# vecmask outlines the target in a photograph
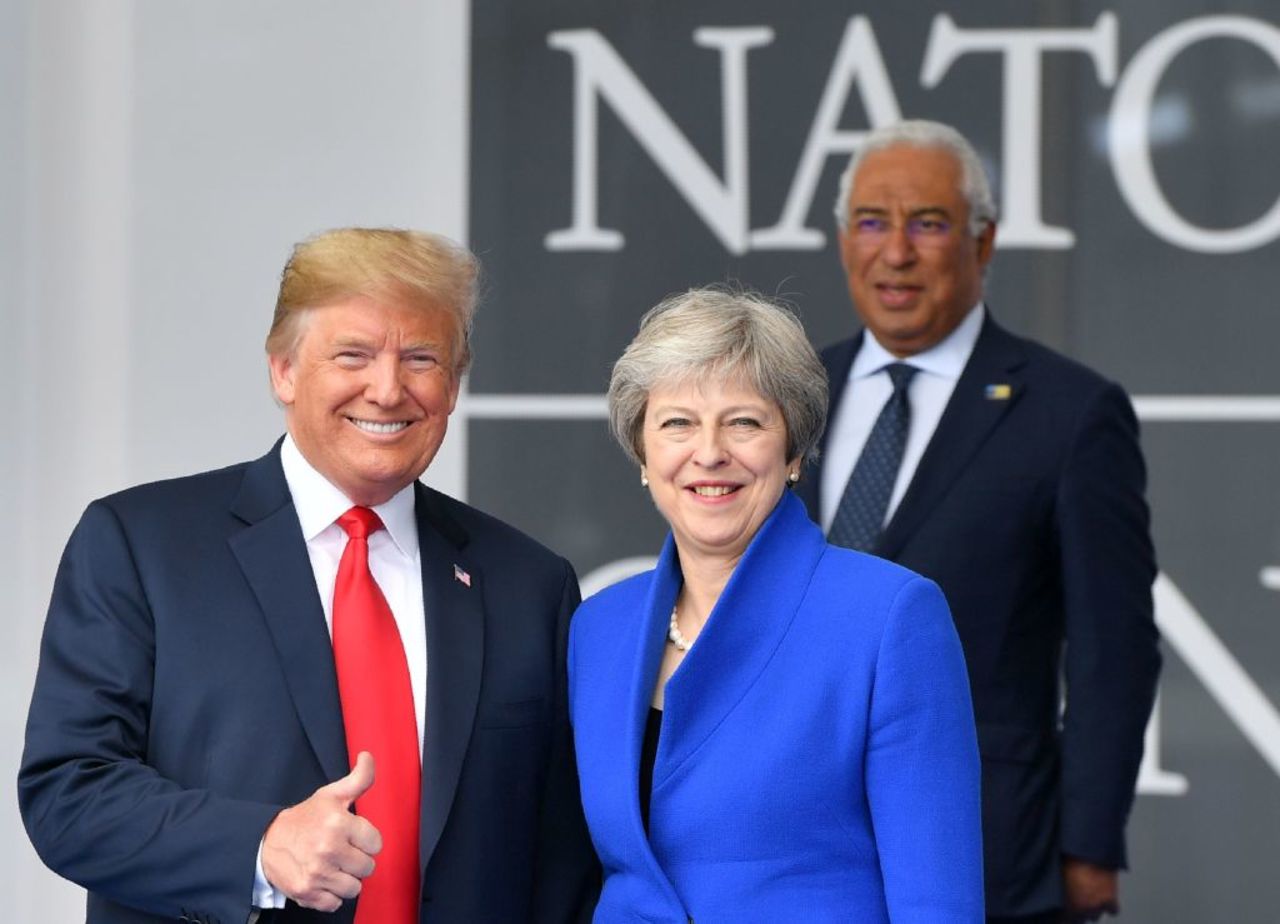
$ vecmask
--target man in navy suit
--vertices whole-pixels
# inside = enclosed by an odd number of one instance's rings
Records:
[[[352,922],[367,924],[578,920],[589,917],[599,874],[581,814],[566,704],[565,644],[579,589],[569,564],[512,528],[417,482],[441,444],[468,359],[477,265],[468,251],[434,234],[346,228],[298,244],[284,272],[267,348],[273,391],[284,409],[287,435],[262,458],[229,468],[131,489],[90,504],[67,546],[49,607],[19,780],[21,811],[33,844],[50,868],[88,888],[88,922]],[[399,701],[373,700],[374,722],[396,712],[408,767],[352,748],[354,702],[385,673],[402,678]],[[357,610],[337,599],[363,580],[360,614],[374,613],[393,658],[346,675],[335,630]],[[372,909],[379,864],[390,870],[397,855],[405,861],[396,920]],[[378,791],[407,779],[407,798],[389,804],[382,832],[363,809]],[[347,566],[351,510],[373,521],[359,565]],[[410,834],[383,842],[390,828]]]
[[[824,351],[832,401],[821,459],[800,485],[811,515],[840,542],[858,517],[871,521],[865,548],[936,580],[948,599],[966,653],[983,767],[983,818],[987,913],[992,921],[1047,922],[1090,920],[1119,909],[1117,871],[1126,866],[1124,835],[1160,662],[1151,591],[1155,568],[1135,414],[1122,388],[1077,363],[1002,329],[983,302],[983,276],[993,253],[997,214],[986,176],[970,144],[954,130],[935,122],[906,122],[872,132],[848,165],[837,204],[841,258],[863,332]],[[888,410],[896,392],[905,399],[896,418]],[[859,462],[864,446],[874,446],[877,459]]]

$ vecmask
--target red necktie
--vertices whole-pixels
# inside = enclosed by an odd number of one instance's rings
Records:
[[[368,565],[368,536],[384,527],[374,511],[357,505],[337,519],[349,537],[338,567],[333,602],[333,645],[349,758],[353,767],[360,751],[369,751],[375,760],[375,782],[356,804],[356,810],[379,830],[384,844],[373,874],[364,880],[356,908],[355,924],[416,924],[419,919],[419,815],[421,772],[417,730],[407,659],[393,615]]]

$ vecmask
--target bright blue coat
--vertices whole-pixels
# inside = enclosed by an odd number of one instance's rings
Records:
[[[700,635],[665,690],[665,708],[654,774],[649,838],[644,833],[637,799],[641,744],[670,614],[682,580],[673,540],[669,536],[655,570],[619,583],[584,602],[571,624],[570,703],[585,814],[606,875],[595,922],[821,922],[979,924],[984,920],[978,755],[965,663],[945,602],[935,584],[881,559],[828,545],[797,499],[788,492],[753,539]]]

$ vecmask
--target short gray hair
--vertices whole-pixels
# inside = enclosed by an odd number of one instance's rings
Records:
[[[788,460],[800,457],[807,461],[816,457],[817,447],[826,423],[828,388],[826,373],[794,312],[758,293],[711,285],[670,296],[643,315],[638,333],[613,368],[608,393],[611,432],[634,463],[644,464],[643,425],[650,392],[657,386],[726,381],[737,378],[780,407],[786,428]]]
[[[864,141],[854,152],[841,176],[834,211],[840,231],[847,231],[849,226],[849,199],[855,176],[864,158],[873,152],[901,146],[941,150],[952,155],[958,163],[961,173],[960,191],[967,203],[969,211],[969,232],[976,237],[989,225],[994,225],[998,217],[997,207],[986,172],[974,148],[965,137],[949,125],[930,120],[906,120],[876,129],[868,133]]]

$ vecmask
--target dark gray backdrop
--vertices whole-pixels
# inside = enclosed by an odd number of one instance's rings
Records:
[[[631,467],[609,440],[599,407],[611,364],[634,333],[639,315],[672,290],[732,279],[792,300],[817,346],[847,335],[854,324],[831,233],[831,204],[844,154],[823,157],[802,223],[809,241],[784,247],[749,234],[779,224],[825,90],[846,88],[835,118],[841,132],[864,130],[890,112],[952,122],[975,142],[993,175],[1007,217],[987,299],[1000,321],[1090,364],[1128,387],[1143,419],[1157,547],[1163,572],[1160,617],[1167,645],[1158,730],[1153,728],[1130,837],[1134,872],[1122,883],[1126,921],[1272,923],[1280,916],[1280,878],[1273,874],[1280,837],[1280,622],[1276,617],[1280,536],[1273,473],[1280,455],[1280,382],[1273,357],[1280,325],[1274,294],[1280,229],[1267,219],[1280,195],[1280,30],[1271,4],[988,2],[975,11],[962,4],[695,2],[599,3],[475,0],[472,13],[471,242],[487,266],[485,303],[477,324],[468,431],[468,497],[567,554],[586,578],[621,559],[655,554],[665,531]],[[742,100],[740,130],[724,102],[726,64]],[[594,221],[574,221],[586,189],[595,199]],[[1149,156],[1157,196],[1141,190],[1141,166]],[[693,192],[689,154],[702,163],[703,192]],[[574,186],[585,155],[597,182]],[[597,115],[595,144],[584,132],[589,111]],[[735,158],[746,160],[743,184],[732,180]],[[1052,40],[1072,50],[1029,51]],[[624,239],[600,250],[607,231]],[[678,162],[676,134],[689,144]]]

